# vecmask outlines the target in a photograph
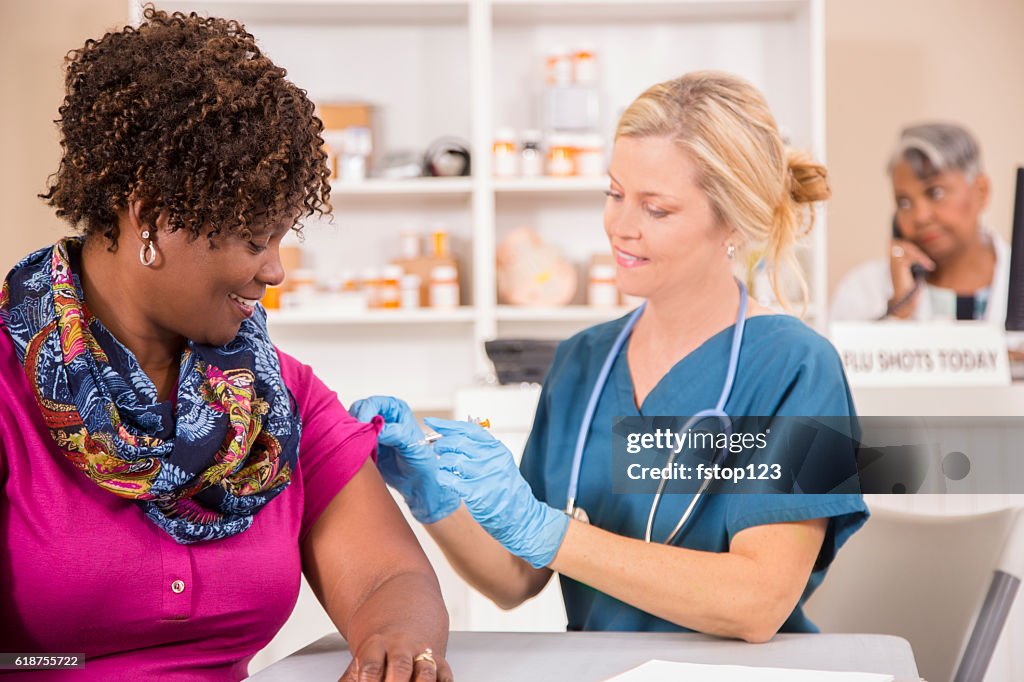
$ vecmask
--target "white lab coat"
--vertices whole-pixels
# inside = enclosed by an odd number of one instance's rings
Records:
[[[872,260],[858,266],[842,278],[833,295],[829,311],[830,321],[868,321],[878,319],[885,315],[888,302],[894,294],[888,260]],[[983,320],[1002,327],[1005,323],[1009,279],[1010,247],[998,234],[989,232],[994,247],[996,259],[993,279],[990,293]],[[944,317],[936,314],[934,300],[950,292],[925,284],[911,319],[925,321]]]

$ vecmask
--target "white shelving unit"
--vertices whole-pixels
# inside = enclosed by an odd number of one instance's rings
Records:
[[[493,187],[496,195],[511,194],[528,194],[564,196],[569,195],[584,195],[591,198],[598,197],[609,188],[609,180],[605,177],[597,178],[583,177],[549,178],[503,178],[494,180]]]
[[[400,180],[371,179],[361,182],[341,182],[337,181],[332,183],[332,197],[352,198],[381,196],[395,198],[409,198],[439,196],[448,196],[468,198],[474,189],[470,178],[416,178],[418,179]]]
[[[275,327],[281,327],[311,325],[415,325],[462,324],[473,323],[474,311],[469,306],[451,310],[439,311],[425,309],[403,310],[369,310],[349,313],[321,312],[315,309],[301,309],[268,311],[268,322]]]
[[[473,177],[333,184],[334,220],[304,227],[309,264],[322,276],[384,263],[397,256],[397,236],[402,229],[442,223],[449,229],[462,280],[462,308],[454,312],[373,313],[349,315],[285,312],[272,316],[273,333],[280,346],[313,365],[346,401],[371,392],[393,391],[423,410],[451,410],[456,389],[479,382],[491,373],[481,342],[501,336],[558,338],[625,312],[583,307],[584,267],[592,254],[608,251],[602,225],[604,178],[493,179],[490,152],[493,131],[500,126],[535,127],[544,55],[557,46],[591,45],[596,52],[601,72],[603,134],[609,140],[619,111],[648,85],[696,69],[715,68],[737,72],[760,87],[794,143],[824,160],[823,0],[168,0],[159,5],[166,10],[195,11],[242,20],[274,61],[288,69],[289,77],[319,102],[361,100],[375,105],[378,149],[422,149],[438,136],[451,135],[467,140],[472,153]],[[529,224],[579,266],[580,283],[574,305],[560,310],[524,310],[497,304],[494,247],[509,230]],[[825,309],[825,228],[823,215],[802,256],[812,292],[810,311]],[[138,3],[131,1],[133,17],[141,16]]]
[[[463,307],[453,311],[376,311],[347,316],[285,311],[271,315],[272,334],[280,347],[310,365],[347,402],[372,393],[395,393],[422,411],[453,411],[459,388],[477,385],[492,372],[483,352],[483,341],[499,337],[562,338],[582,328],[623,315],[626,310],[583,307],[583,268],[592,254],[608,252],[602,222],[604,178],[493,179],[491,164],[492,135],[499,125],[521,130],[538,126],[535,103],[541,88],[543,56],[556,47],[591,46],[598,56],[602,93],[601,130],[608,141],[620,110],[647,86],[696,69],[723,69],[745,76],[762,90],[792,142],[824,162],[824,0],[196,0],[164,0],[159,7],[240,19],[272,59],[317,102],[362,100],[374,104],[377,149],[422,149],[442,135],[466,139],[472,154],[472,178],[336,183],[332,189],[333,221],[304,225],[309,264],[322,276],[380,265],[397,256],[398,233],[412,225],[428,232],[432,223],[445,224],[460,268]],[[497,304],[495,246],[511,229],[528,223],[579,266],[581,278],[575,305],[566,308],[529,310]],[[437,568],[455,627],[538,627],[538,619],[498,621],[499,615],[470,614],[475,603],[424,533],[420,538]],[[826,218],[821,210],[815,232],[801,254],[811,290],[811,311],[826,309]],[[312,637],[308,604],[301,602],[288,628],[255,665],[284,654]],[[138,0],[130,0],[133,18],[141,17]],[[502,415],[490,414],[499,432]]]

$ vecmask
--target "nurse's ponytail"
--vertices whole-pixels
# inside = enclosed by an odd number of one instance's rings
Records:
[[[721,224],[739,234],[741,246],[752,258],[764,258],[776,299],[786,308],[789,302],[779,283],[781,271],[790,270],[801,291],[802,305],[807,305],[807,287],[793,249],[799,239],[809,234],[814,222],[813,203],[831,196],[826,169],[801,151],[787,150],[763,95],[747,81],[727,73],[702,70],[650,87],[624,111],[616,131],[616,137],[667,137],[682,147],[700,169],[700,182]]]

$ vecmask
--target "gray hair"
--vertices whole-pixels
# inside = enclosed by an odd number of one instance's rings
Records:
[[[895,166],[901,162],[907,162],[917,177],[923,181],[943,171],[961,171],[970,181],[983,172],[979,146],[974,136],[962,126],[948,123],[931,123],[907,127],[902,131],[898,142],[888,164],[888,171],[891,176]]]

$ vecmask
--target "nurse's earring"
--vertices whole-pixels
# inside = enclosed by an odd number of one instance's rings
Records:
[[[145,242],[140,249],[139,256],[140,262],[145,266],[149,267],[155,262],[156,252],[153,240],[151,239],[149,230],[145,230],[141,233],[141,237]]]
[[[736,251],[736,245],[730,242],[727,246],[727,256],[730,260],[734,259]]]

